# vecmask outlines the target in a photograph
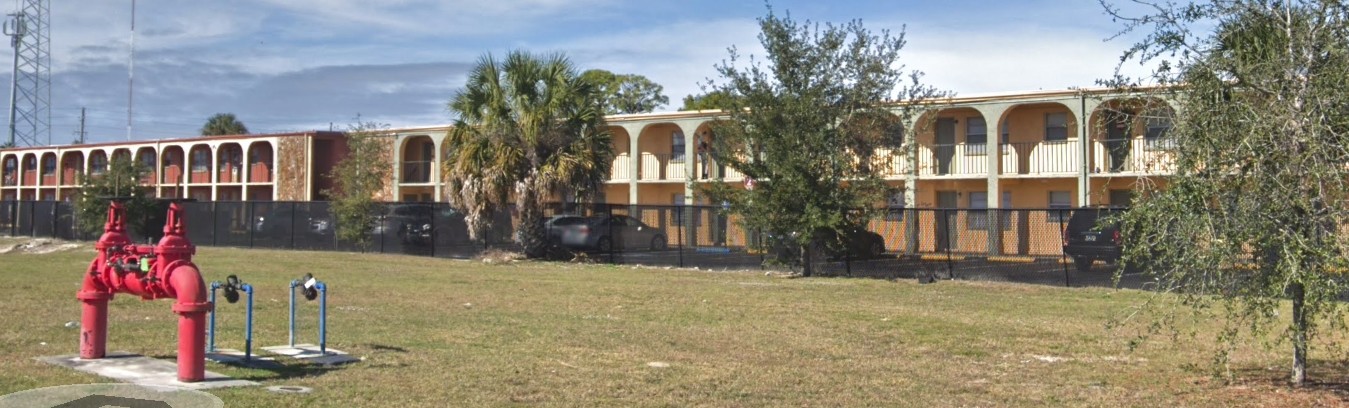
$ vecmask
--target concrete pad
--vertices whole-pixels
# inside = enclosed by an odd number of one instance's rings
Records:
[[[257,382],[242,380],[235,380],[221,374],[207,371],[203,382],[185,383],[177,380],[177,363],[125,352],[109,352],[103,359],[81,359],[77,354],[42,357],[36,359],[40,361],[106,377],[119,381],[146,386],[170,386],[196,390],[245,386],[257,386]]]
[[[316,364],[327,365],[343,364],[359,361],[361,360],[342,351],[331,348],[326,348],[326,354],[320,352],[319,346],[312,344],[298,344],[294,346],[284,345],[279,346],[263,347],[262,350]]]
[[[251,358],[246,360],[244,352],[239,350],[231,349],[216,349],[215,352],[206,352],[206,359],[217,363],[231,365],[253,368],[267,369],[283,367],[282,365],[273,358],[259,356],[256,352],[252,353]]]

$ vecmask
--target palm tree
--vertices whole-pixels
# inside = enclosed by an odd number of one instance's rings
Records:
[[[447,137],[448,152],[444,165],[451,202],[465,214],[472,239],[481,239],[490,226],[491,215],[513,201],[521,217],[516,238],[530,258],[544,256],[546,239],[543,223],[543,209],[546,203],[569,191],[577,197],[593,197],[609,171],[613,157],[610,134],[604,122],[602,104],[595,87],[581,79],[570,62],[561,54],[538,56],[522,51],[511,51],[502,62],[485,54],[470,73],[467,84],[451,101],[449,109],[459,117]]]
[[[205,125],[201,129],[201,135],[205,136],[226,135],[237,135],[248,134],[249,132],[245,125],[240,121],[231,113],[217,113],[209,118]]]

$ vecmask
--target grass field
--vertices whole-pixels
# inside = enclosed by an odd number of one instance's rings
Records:
[[[366,358],[355,364],[327,369],[295,363],[275,372],[210,364],[207,369],[269,385],[298,385],[315,389],[308,395],[271,394],[260,387],[211,391],[232,407],[319,406],[826,406],[1332,406],[1346,404],[1343,366],[1325,363],[1314,349],[1312,377],[1326,382],[1296,390],[1284,385],[1286,358],[1283,349],[1241,348],[1233,358],[1238,381],[1230,385],[1209,376],[1213,336],[1153,339],[1131,353],[1126,345],[1136,329],[1107,329],[1105,323],[1147,297],[1143,292],[946,281],[923,286],[909,281],[825,278],[789,279],[752,272],[720,272],[523,262],[506,265],[405,256],[201,248],[196,259],[210,282],[235,273],[257,288],[256,346],[286,343],[287,282],[309,271],[330,285],[330,346]],[[88,248],[54,254],[0,254],[0,394],[53,385],[101,382],[108,380],[37,362],[34,357],[77,353],[77,330],[64,325],[80,319],[75,293],[93,252]],[[175,321],[167,300],[148,302],[122,294],[111,303],[109,348],[171,359],[176,348]],[[221,304],[219,346],[242,348],[242,304]],[[315,339],[315,303],[303,304],[301,340]]]

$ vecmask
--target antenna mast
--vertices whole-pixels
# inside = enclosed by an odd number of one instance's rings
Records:
[[[9,127],[9,141],[16,145],[35,146],[44,143],[51,144],[50,124],[51,120],[50,107],[51,101],[49,7],[49,0],[20,0],[19,5],[20,9],[9,15],[3,26],[3,33],[10,37],[13,50]]]

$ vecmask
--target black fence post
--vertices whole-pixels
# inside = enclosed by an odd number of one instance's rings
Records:
[[[58,209],[61,203],[56,201],[51,208],[51,238],[58,238],[57,232],[59,228],[58,222]]]
[[[248,230],[249,242],[248,248],[254,248],[254,237],[257,227],[253,213],[253,202],[244,202],[245,212],[245,217],[244,224]]]
[[[297,202],[291,202],[290,215],[290,233],[288,249],[295,249],[295,241],[296,219],[296,211],[298,204]]]
[[[1061,265],[1063,270],[1065,283],[1065,287],[1071,287],[1071,282],[1067,256],[1061,249]],[[1055,210],[1058,215],[1058,219],[1060,226],[1060,240],[1066,232],[1066,221],[1067,219],[1063,209]]]
[[[607,220],[608,236],[610,240],[609,257],[609,264],[616,264],[616,258],[615,253],[620,242],[614,234],[614,230],[613,226],[614,222],[613,206],[609,205],[605,205],[605,209],[607,213]]]
[[[679,220],[678,237],[678,257],[679,267],[684,267],[684,262],[683,258],[684,250],[683,244],[684,240],[684,231],[687,226],[688,221],[685,216],[684,209],[680,206],[674,206],[674,214],[677,220]]]
[[[954,280],[954,272],[953,261],[951,253],[951,248],[952,244],[951,240],[952,230],[952,224],[949,212],[949,209],[941,209],[942,224],[944,227],[944,234],[946,262],[948,269],[948,279]]]

